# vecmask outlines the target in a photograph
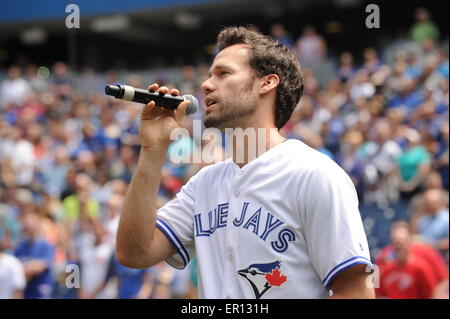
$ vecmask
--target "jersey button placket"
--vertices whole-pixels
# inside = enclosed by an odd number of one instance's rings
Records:
[[[238,274],[235,272],[239,269],[237,264],[236,264],[239,258],[236,245],[239,238],[238,229],[233,223],[234,219],[239,218],[241,209],[241,204],[242,186],[243,182],[242,177],[244,174],[242,170],[235,166],[229,191],[229,212],[226,230],[225,243],[225,248],[223,252],[223,266],[224,270],[223,291],[223,298],[231,298],[235,293],[238,288],[236,281]]]
[[[244,170],[240,169],[239,169],[237,173],[237,176],[235,180],[235,189],[234,194],[236,198],[240,196],[240,191],[239,186],[241,183],[241,179],[244,174]]]

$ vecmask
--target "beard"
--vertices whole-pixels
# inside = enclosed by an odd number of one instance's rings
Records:
[[[243,127],[248,117],[255,113],[256,109],[256,96],[253,96],[252,89],[255,78],[253,77],[237,92],[228,99],[218,100],[218,108],[204,116],[204,124],[205,128],[209,128],[213,127],[222,131],[226,128],[230,128]]]

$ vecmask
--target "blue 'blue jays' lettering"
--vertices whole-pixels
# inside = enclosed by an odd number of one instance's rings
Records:
[[[265,222],[261,221],[262,207],[260,207],[247,219],[246,217],[250,202],[244,202],[242,208],[239,218],[235,218],[232,224],[236,227],[242,227],[243,229],[250,230],[261,239],[266,241],[268,237],[273,231],[285,223],[276,217],[271,213],[267,211]],[[223,203],[207,213],[208,217],[203,217],[204,222],[208,223],[207,227],[202,224],[202,215],[201,213],[194,215],[195,235],[197,237],[210,237],[217,229],[226,227],[228,217],[229,203]],[[283,252],[287,250],[290,242],[295,241],[295,236],[294,232],[287,228],[283,228],[278,233],[275,240],[270,242],[271,247],[277,252]],[[262,232],[260,232],[261,226],[260,228],[261,223],[264,223],[264,228]]]
[[[214,233],[217,228],[218,220],[218,218],[216,218],[217,214],[217,210],[215,207],[214,212],[214,218],[212,215],[212,211],[208,212],[209,226],[209,232],[210,234]]]
[[[278,241],[273,241],[272,240],[271,245],[274,250],[278,252],[283,252],[287,250],[288,246],[288,242],[295,241],[295,234],[290,230],[285,228],[278,233]]]
[[[265,229],[261,236],[259,237],[266,241],[267,237],[270,233],[271,232],[278,227],[284,223],[281,220],[277,219],[276,220],[273,224],[272,221],[274,217],[269,211],[266,220]]]
[[[218,224],[217,228],[221,228],[226,226],[227,223],[228,211],[229,204],[227,203],[223,204],[219,204],[218,207]]]
[[[210,234],[209,229],[204,230],[202,227],[201,218],[201,214],[196,214],[195,216],[194,214],[195,227],[196,235],[195,235],[196,237],[205,236],[210,236]]]
[[[244,205],[242,209],[240,219],[234,219],[233,224],[238,227],[238,226],[242,225],[243,222],[246,214],[247,208],[249,204],[249,202],[244,202]]]
[[[220,204],[212,211],[208,212],[209,228],[203,229],[201,218],[201,214],[194,215],[196,237],[203,236],[209,236],[215,232],[219,228],[225,227],[227,223],[228,210],[229,204],[224,202],[224,204]]]
[[[260,215],[262,207],[260,207],[250,218],[244,226],[245,229],[248,229],[251,225],[253,228],[253,234],[254,232],[257,236],[258,235],[259,223],[260,219]]]

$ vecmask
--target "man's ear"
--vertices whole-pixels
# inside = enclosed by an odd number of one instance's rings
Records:
[[[277,74],[270,74],[265,76],[261,79],[260,94],[265,94],[269,92],[274,89],[276,90],[276,88],[279,84],[280,80]]]

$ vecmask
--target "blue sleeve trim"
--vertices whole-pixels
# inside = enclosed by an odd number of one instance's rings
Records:
[[[331,270],[328,273],[324,280],[322,281],[326,289],[329,289],[329,285],[336,275],[345,270],[349,268],[358,264],[365,264],[370,267],[372,267],[373,266],[370,260],[362,256],[355,256],[343,262],[336,266]]]
[[[156,225],[166,236],[175,248],[182,259],[185,267],[187,266],[190,260],[189,255],[187,251],[180,240],[176,235],[175,233],[166,222],[159,218],[157,218]]]

